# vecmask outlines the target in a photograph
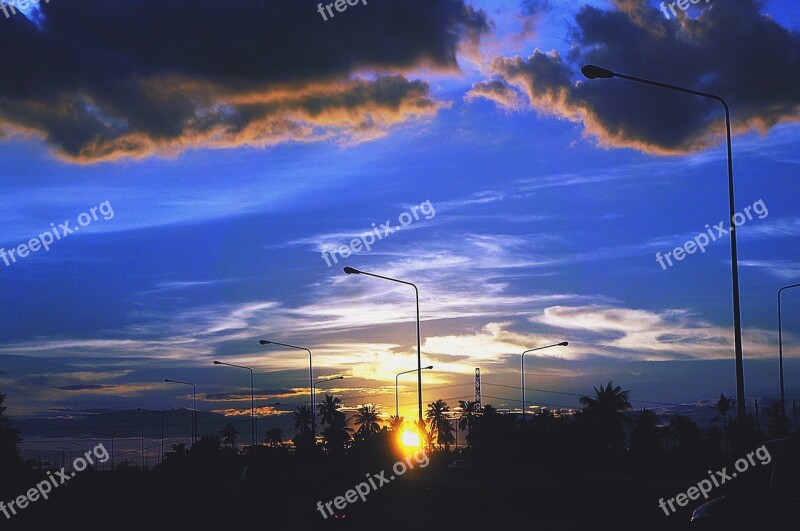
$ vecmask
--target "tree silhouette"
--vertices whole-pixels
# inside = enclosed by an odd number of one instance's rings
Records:
[[[634,425],[631,434],[631,451],[640,455],[652,455],[658,452],[661,448],[661,434],[658,427],[659,417],[652,410],[646,409],[642,409],[640,413],[634,420]]]
[[[767,422],[767,434],[771,437],[780,437],[785,436],[788,432],[788,424],[782,413],[780,401],[776,400],[771,403],[770,407],[762,408]]]
[[[375,405],[365,405],[359,408],[353,418],[354,423],[358,428],[356,432],[356,435],[363,439],[366,439],[380,431],[380,424],[381,416]]]
[[[459,400],[459,405],[461,412],[458,421],[458,426],[460,430],[468,429],[467,440],[468,446],[472,446],[470,441],[472,430],[474,427],[479,413],[477,401],[469,401]]]
[[[283,440],[283,432],[279,427],[273,427],[266,431],[264,440],[272,447],[278,446],[278,447],[282,446]]]
[[[312,431],[313,413],[310,407],[304,405],[297,408],[293,415],[294,424],[296,435],[293,440],[297,448],[309,448],[314,447],[315,443],[313,439]]]
[[[223,444],[230,448],[234,447],[238,438],[238,432],[234,424],[228,422],[221,431],[222,438]]]
[[[734,403],[729,397],[725,397],[724,394],[720,394],[720,399],[711,407],[718,413],[710,420],[710,424],[713,424],[722,419],[723,427],[723,438],[724,452],[728,453],[728,420],[731,418],[729,413]]]
[[[0,470],[11,470],[17,467],[22,463],[18,451],[17,445],[21,441],[18,430],[12,427],[9,419],[4,414],[7,409],[3,404],[7,396],[0,393]]]
[[[335,420],[336,414],[341,407],[341,400],[338,398],[326,393],[323,402],[317,405],[318,411],[317,415],[320,419],[323,426],[332,424]]]
[[[455,441],[454,434],[454,428],[447,417],[450,409],[446,402],[441,399],[437,399],[436,401],[429,404],[426,416],[430,424],[430,428],[429,432],[432,438],[434,437],[438,445],[449,451],[449,446]]]
[[[388,426],[390,431],[396,431],[401,430],[405,423],[404,417],[400,416],[393,415],[389,418],[389,422]]]
[[[582,416],[590,425],[603,446],[610,449],[622,449],[624,444],[623,411],[633,409],[628,399],[629,391],[622,391],[621,386],[613,387],[613,382],[609,381],[606,387],[594,388],[595,397],[584,396],[580,398],[579,402],[583,407]]]

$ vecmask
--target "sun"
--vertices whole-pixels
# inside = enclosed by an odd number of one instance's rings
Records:
[[[401,441],[404,446],[410,448],[417,448],[421,446],[419,434],[415,431],[407,429],[402,432],[401,437]]]

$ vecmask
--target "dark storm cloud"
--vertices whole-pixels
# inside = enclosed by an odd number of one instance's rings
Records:
[[[474,44],[489,27],[484,14],[458,0],[383,0],[351,9],[326,22],[318,15],[315,1],[214,0],[71,0],[41,4],[46,17],[41,29],[19,14],[0,23],[0,46],[10,54],[0,78],[0,131],[39,134],[55,145],[61,156],[79,161],[174,152],[193,146],[269,145],[289,141],[312,141],[341,135],[341,141],[359,141],[381,136],[389,126],[412,118],[430,116],[442,106],[430,97],[427,84],[400,75],[420,66],[449,71],[457,70],[456,53],[461,45]]]
[[[710,100],[665,91],[618,79],[585,81],[577,71],[581,65],[592,63],[620,72],[717,94],[725,98],[732,108],[733,127],[738,132],[755,129],[764,132],[779,123],[799,120],[800,110],[800,35],[782,27],[771,18],[760,13],[762,5],[754,0],[732,0],[710,3],[692,19],[682,12],[679,19],[668,20],[645,0],[617,0],[613,11],[584,6],[577,14],[573,48],[566,59],[556,52],[543,53],[538,51],[528,58],[496,58],[492,64],[492,72],[509,90],[483,83],[475,86],[467,98],[482,97],[490,99],[513,111],[517,100],[513,96],[517,90],[526,96],[526,104],[541,113],[583,123],[588,134],[597,137],[601,145],[633,148],[652,153],[677,154],[700,150],[716,143],[724,134],[724,116],[720,105]]]
[[[64,391],[75,391],[96,390],[107,389],[117,387],[112,385],[90,384],[77,384],[73,385],[61,386],[55,388]]]
[[[273,389],[255,390],[254,394],[255,398],[264,399],[268,399],[278,397],[290,397],[298,394],[298,391],[294,389],[282,389]],[[245,393],[209,393],[204,395],[204,399],[207,401],[223,401],[250,400],[251,396],[249,392]]]

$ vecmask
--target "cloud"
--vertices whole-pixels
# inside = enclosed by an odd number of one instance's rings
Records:
[[[595,354],[633,360],[656,361],[690,359],[731,359],[733,351],[733,335],[731,327],[719,326],[703,321],[689,310],[683,309],[665,310],[661,312],[629,308],[622,308],[599,305],[581,306],[554,306],[546,308],[542,314],[531,318],[532,322],[564,330],[572,330],[571,335],[580,334],[581,342],[597,347]],[[774,332],[752,328],[747,330],[744,348],[749,359],[774,357]]]
[[[432,116],[445,104],[432,100],[427,83],[407,79],[404,74],[425,68],[446,73],[458,72],[456,54],[461,46],[474,46],[489,27],[484,13],[459,0],[386,1],[369,4],[368,9],[354,10],[325,23],[316,11],[316,2],[305,0],[286,2],[199,0],[188,3],[178,0],[76,0],[41,4],[43,18],[40,27],[23,16],[6,20],[0,36],[0,48],[14,52],[15,60],[5,64],[0,90],[0,139],[17,134],[39,136],[53,146],[60,157],[77,162],[91,162],[129,156],[172,155],[189,148],[264,147],[286,142],[310,142],[331,139],[344,143],[361,142],[380,137],[396,124]]]
[[[491,64],[492,81],[475,84],[466,99],[487,98],[509,111],[519,110],[519,102],[513,95],[518,91],[525,95],[527,107],[541,114],[583,124],[586,136],[595,137],[601,146],[633,148],[647,153],[673,155],[704,150],[724,138],[724,116],[718,102],[650,87],[620,79],[587,81],[578,74],[578,68],[585,64],[598,64],[612,70],[724,96],[733,110],[733,127],[737,133],[754,130],[764,133],[781,122],[796,122],[800,116],[800,94],[795,88],[800,82],[800,35],[781,26],[769,16],[759,13],[760,3],[755,0],[737,0],[707,6],[694,19],[684,15],[670,21],[646,0],[617,0],[610,11],[584,5],[577,15],[573,47],[566,59],[556,51],[544,52],[537,50],[529,57],[496,57]]]
[[[82,391],[99,390],[112,388],[117,387],[112,385],[92,384],[75,384],[71,385],[56,387],[56,389],[67,391]]]

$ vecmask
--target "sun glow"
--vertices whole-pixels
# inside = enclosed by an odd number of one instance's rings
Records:
[[[420,441],[420,437],[418,433],[412,430],[406,429],[401,434],[401,441],[404,446],[410,448],[417,448],[421,445]]]

